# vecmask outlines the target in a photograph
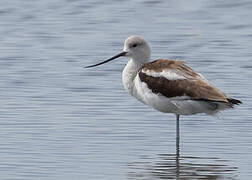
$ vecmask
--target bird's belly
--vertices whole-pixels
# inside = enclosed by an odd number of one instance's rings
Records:
[[[135,96],[136,98],[145,104],[151,106],[155,109],[162,112],[168,113],[172,113],[182,115],[190,115],[200,113],[212,114],[215,113],[215,105],[214,107],[206,102],[191,100],[186,97],[187,96],[180,97],[168,98],[164,96],[159,94],[155,94],[151,92],[152,93],[136,94]]]

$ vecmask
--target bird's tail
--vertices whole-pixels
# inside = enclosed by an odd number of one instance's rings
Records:
[[[232,106],[242,104],[242,102],[240,100],[231,98],[226,99],[228,100],[228,101],[231,105]]]

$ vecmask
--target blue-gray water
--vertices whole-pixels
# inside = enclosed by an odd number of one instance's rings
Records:
[[[105,0],[52,0],[36,1],[2,0],[0,8],[0,163],[0,179],[21,179],[25,180],[44,179],[104,179],[108,180],[129,179],[176,179],[251,179],[252,173],[252,55],[252,0],[233,0],[225,1],[209,0],[175,1],[130,0],[126,1]],[[213,84],[233,97],[243,100],[243,104],[235,109],[221,113],[216,117],[201,115],[181,117],[181,159],[177,163],[175,155],[175,116],[171,114],[163,114],[143,105],[125,92],[121,82],[121,72],[126,62],[124,58],[90,70],[82,67],[104,60],[121,51],[124,39],[133,34],[142,35],[152,45],[152,58],[175,58],[186,61],[192,68],[203,74]]]

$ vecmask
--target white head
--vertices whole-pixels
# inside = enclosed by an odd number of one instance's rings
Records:
[[[123,52],[120,53],[112,57],[107,60],[97,64],[89,66],[86,66],[86,68],[93,67],[106,63],[115,59],[122,56],[127,57],[128,57],[134,61],[136,61],[139,63],[143,64],[149,61],[151,53],[151,52],[150,48],[148,44],[142,37],[138,36],[130,36],[125,40],[124,45]]]
[[[126,56],[136,61],[141,61],[139,62],[146,63],[150,58],[151,52],[150,48],[148,44],[142,37],[138,36],[131,36],[125,40],[123,52],[127,52]]]

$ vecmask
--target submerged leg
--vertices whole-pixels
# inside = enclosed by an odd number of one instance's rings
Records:
[[[177,115],[176,113],[176,180],[180,180],[180,164],[179,159],[180,161],[180,146],[179,148],[180,135],[179,120],[180,115]]]
[[[180,132],[179,129],[180,131],[179,124],[179,116],[181,115],[176,114],[176,154],[178,158],[179,156],[179,150],[180,152],[179,146],[180,136]]]

